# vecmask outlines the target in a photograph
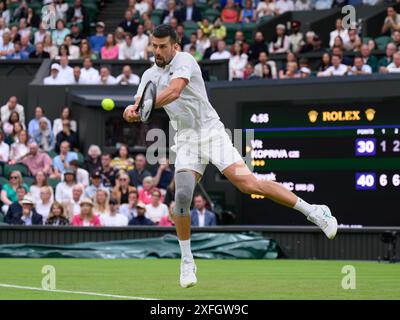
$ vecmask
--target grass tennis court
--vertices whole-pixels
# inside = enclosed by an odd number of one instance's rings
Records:
[[[48,265],[54,266],[56,271],[56,289],[60,290],[86,292],[143,298],[170,299],[341,299],[400,299],[400,264],[393,264],[370,262],[334,261],[274,260],[197,260],[199,284],[191,289],[181,289],[178,284],[179,268],[179,260],[157,259],[102,260],[94,259],[0,259],[0,299],[110,299],[110,297],[58,292],[34,291],[22,288],[1,287],[1,284],[28,287],[41,288],[43,266]],[[344,290],[341,285],[344,275],[341,271],[344,265],[353,265],[356,270],[356,290]]]

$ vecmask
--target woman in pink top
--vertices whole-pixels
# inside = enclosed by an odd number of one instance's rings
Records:
[[[98,216],[94,214],[93,209],[94,204],[93,203],[91,199],[87,198],[81,201],[80,205],[81,209],[81,213],[74,216],[72,220],[72,225],[75,226],[99,226],[101,225],[100,220]]]
[[[149,176],[143,179],[143,187],[139,192],[139,202],[142,202],[147,205],[151,203],[151,198],[153,190],[154,191],[159,191],[159,189],[155,187],[154,188],[154,184],[153,177]],[[163,202],[163,198],[162,195],[160,201]]]
[[[118,45],[117,45],[113,34],[109,33],[107,36],[106,42],[104,46],[101,49],[101,58],[107,60],[119,59],[118,58],[119,53],[119,49]]]
[[[159,226],[170,227],[170,226],[174,226],[173,213],[173,209],[175,206],[175,202],[173,201],[171,201],[170,205],[169,203],[168,212],[169,214],[165,216],[164,216],[160,219]]]

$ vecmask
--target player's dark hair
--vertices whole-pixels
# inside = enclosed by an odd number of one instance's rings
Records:
[[[155,27],[155,28],[152,35],[156,38],[161,38],[170,37],[170,41],[175,44],[177,40],[177,36],[175,31],[170,25],[166,24],[162,24]]]

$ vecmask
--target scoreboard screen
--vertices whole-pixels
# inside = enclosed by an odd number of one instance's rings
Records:
[[[246,157],[258,179],[277,181],[310,203],[327,204],[338,219],[338,223],[345,227],[374,226],[400,226],[400,207],[398,199],[400,198],[400,107],[392,104],[308,104],[300,105],[288,104],[274,105],[258,103],[246,103],[241,106],[241,123],[244,135]],[[278,205],[258,195],[243,195],[242,203],[244,212],[243,223],[252,224],[281,225],[297,225],[308,224],[303,215],[292,210]]]

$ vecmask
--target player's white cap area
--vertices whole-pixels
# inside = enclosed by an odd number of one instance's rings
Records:
[[[247,194],[259,194],[280,204],[302,212],[307,218],[321,229],[329,239],[333,239],[337,231],[337,221],[331,214],[328,207],[308,204],[282,185],[273,181],[258,180],[248,168],[226,132],[224,126],[217,113],[208,100],[205,85],[199,65],[191,55],[177,50],[177,35],[171,26],[163,24],[155,28],[152,35],[151,42],[156,63],[144,73],[135,97],[135,104],[126,108],[124,112],[124,117],[128,122],[139,121],[140,117],[137,110],[139,102],[146,84],[151,81],[157,85],[157,92],[155,108],[164,108],[177,132],[175,139],[175,146],[171,149],[176,152],[175,169],[175,200],[176,204],[174,219],[182,255],[180,285],[185,288],[192,287],[197,283],[196,268],[190,246],[190,206],[195,185],[193,175],[197,182],[203,174],[208,163],[212,163],[241,191]]]

